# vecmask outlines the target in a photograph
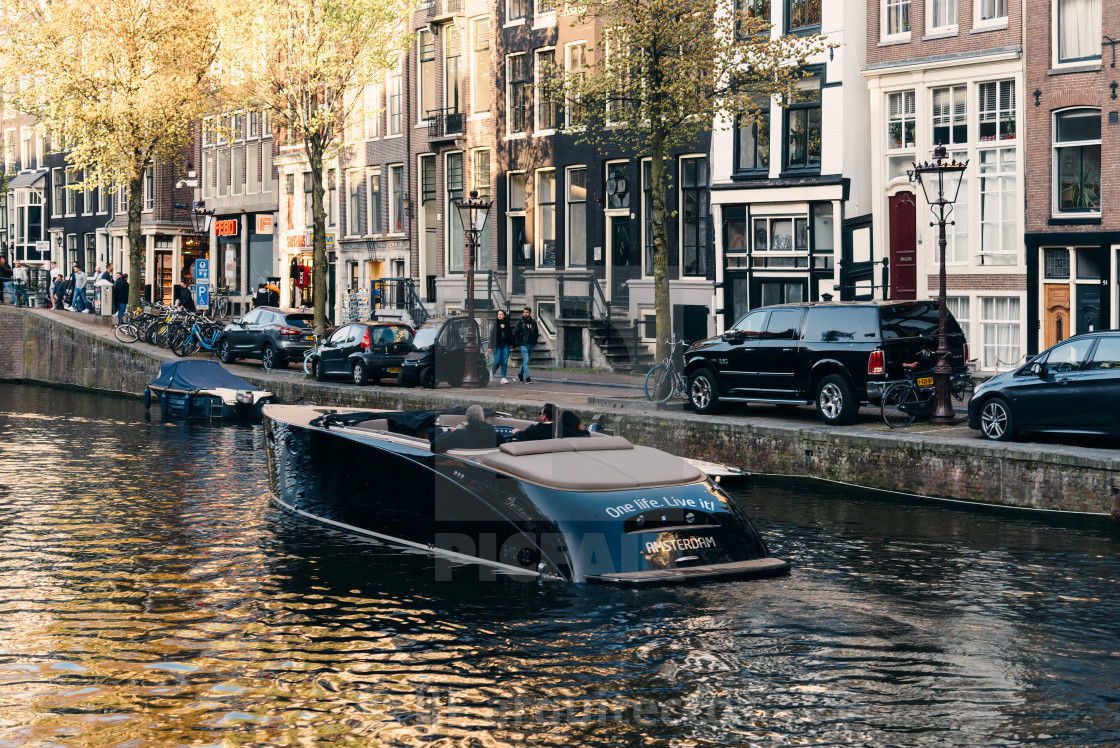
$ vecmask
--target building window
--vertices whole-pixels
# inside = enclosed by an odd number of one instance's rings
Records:
[[[477,192],[480,199],[486,202],[491,202],[491,186],[490,153],[488,149],[478,149],[471,154],[473,163],[471,184],[473,190]],[[487,220],[483,230],[478,239],[478,245],[476,249],[476,268],[483,270],[489,269],[491,265],[491,220]]]
[[[969,176],[967,172],[962,175],[957,200],[954,204],[953,221],[952,225],[947,226],[947,237],[946,260],[947,264],[963,265],[969,263],[970,251]],[[967,153],[963,151],[949,151],[948,159],[963,162],[967,160]]]
[[[401,68],[399,64],[388,76],[388,100],[389,135],[399,135],[402,131],[402,83]]]
[[[249,114],[249,127],[248,138],[256,138],[261,136],[261,113],[258,111],[251,111]]]
[[[1058,8],[1057,37],[1058,62],[1072,62],[1101,58],[1101,0],[1057,0]]]
[[[915,94],[912,90],[888,94],[888,142],[887,146],[889,150],[914,148],[915,142]]]
[[[382,212],[380,178],[380,172],[376,171],[369,175],[368,181],[369,189],[369,234],[381,234],[383,230],[382,223]]]
[[[1007,0],[979,0],[979,11],[978,18],[982,21],[988,21],[998,19],[1005,19],[1007,15]]]
[[[821,0],[787,0],[787,13],[788,27],[791,32],[806,32],[820,26],[821,22]]]
[[[369,140],[380,136],[380,116],[381,96],[380,85],[370,85],[365,88],[363,100],[364,106],[363,118],[364,124],[364,137]]]
[[[927,24],[930,30],[943,30],[956,27],[957,23],[957,8],[958,0],[930,0],[929,6],[929,17]]]
[[[360,191],[361,185],[360,172],[354,171],[347,171],[348,198],[348,234],[355,236],[362,234],[361,217]]]
[[[753,251],[758,252],[808,252],[809,244],[808,217],[787,217],[778,217],[754,218],[753,223]]]
[[[510,21],[525,18],[527,14],[527,10],[528,0],[507,0],[506,11],[506,15],[507,21]]]
[[[536,62],[535,79],[537,83],[535,87],[535,131],[550,131],[555,129],[556,123],[556,108],[552,99],[551,94],[543,84],[552,73],[552,68],[554,64],[554,49],[546,49],[536,51]]]
[[[463,272],[465,268],[463,227],[460,214],[455,204],[465,197],[464,188],[463,153],[449,153],[446,158],[446,187],[447,191],[446,210],[449,216],[448,257],[449,272]]]
[[[585,76],[586,63],[585,59],[586,51],[586,42],[579,42],[567,46],[565,60],[566,72],[569,78],[571,92],[565,104],[565,125],[571,127],[579,117],[578,109],[580,98],[580,90]]]
[[[305,227],[313,227],[313,206],[312,202],[313,196],[312,173],[309,171],[303,173],[304,211]]]
[[[980,132],[980,141],[1013,140],[1016,136],[1015,97],[1015,85],[1013,80],[979,84]]]
[[[1048,280],[1068,280],[1070,277],[1070,255],[1068,249],[1060,248],[1046,248],[1044,251],[1044,277]]]
[[[583,267],[587,265],[587,213],[586,166],[568,168],[567,173],[567,226],[566,237],[568,245],[568,255],[567,266],[572,267]]]
[[[555,12],[555,4],[554,0],[536,0],[535,13],[536,16],[540,16],[553,13]]]
[[[970,326],[970,301],[969,297],[946,297],[946,306],[948,311],[957,321],[971,349]]]
[[[981,253],[1012,252],[1017,249],[1016,211],[1016,150],[1012,148],[983,149],[979,153],[979,165],[981,241]]]
[[[99,213],[106,214],[110,213],[112,195],[110,190],[106,185],[102,184],[97,189],[99,204]]]
[[[346,98],[347,118],[347,123],[345,137],[348,142],[353,143],[362,139],[362,125],[364,113],[364,96],[362,90],[356,90],[347,94]]]
[[[544,267],[556,267],[555,213],[556,207],[555,174],[553,169],[537,171],[536,188],[535,192],[538,236],[539,240],[538,248],[539,266]]]
[[[819,74],[804,79],[797,84],[798,93],[794,101],[790,103],[786,116],[787,167],[791,169],[819,170],[821,155],[821,78]]]
[[[79,192],[75,187],[78,180],[73,169],[67,168],[66,173],[67,189],[66,193],[67,215],[76,215],[81,212],[79,204]],[[145,201],[145,209],[149,209],[147,203],[147,198]],[[147,182],[145,186],[147,189]]]
[[[967,111],[967,90],[965,86],[956,86],[932,90],[932,108],[933,142],[941,145],[963,144],[968,142]]]
[[[911,0],[886,0],[886,26],[885,35],[890,36],[910,33],[911,28],[910,19],[910,10]]]
[[[390,230],[395,233],[403,233],[403,219],[404,209],[403,200],[404,196],[403,179],[403,165],[389,166],[391,198],[390,209]]]
[[[327,202],[328,214],[326,217],[326,224],[329,226],[336,226],[339,207],[337,183],[337,173],[335,169],[329,169],[327,175],[327,193],[328,197]]]
[[[444,34],[445,51],[444,71],[445,75],[444,94],[444,108],[447,113],[458,113],[460,109],[460,96],[459,63],[462,45],[460,29],[455,25],[449,23]]]
[[[683,276],[704,277],[707,273],[706,254],[708,213],[709,215],[708,196],[707,158],[687,158],[681,160],[681,271]]]
[[[129,202],[130,196],[127,188],[123,186],[118,188],[117,197],[117,212],[123,214],[127,214],[129,209]]]
[[[768,28],[770,24],[770,0],[737,0],[736,5],[740,16],[737,20],[737,37],[744,40],[748,38],[748,32],[742,27],[747,23],[747,19],[754,19],[749,27],[755,29],[756,33],[768,33]],[[762,25],[761,30],[758,25]]]
[[[736,125],[735,152],[735,173],[756,172],[762,174],[768,173],[770,156],[770,99],[766,96],[759,96],[756,101],[759,110],[753,121],[747,122],[742,115]]]
[[[1058,212],[1082,213],[1099,213],[1101,208],[1101,115],[1099,109],[1078,109],[1055,114],[1053,163],[1055,173],[1054,198]]]
[[[294,203],[295,197],[294,174],[290,173],[284,175],[285,181],[286,211],[287,219],[287,229],[294,229]]]
[[[490,33],[489,20],[484,18],[473,21],[473,51],[471,80],[472,112],[477,113],[489,113],[491,104],[490,39]]]
[[[213,117],[208,117],[203,119],[202,134],[202,146],[205,147],[215,144],[216,140],[215,125],[215,121]]]
[[[526,58],[525,54],[518,54],[507,57],[507,92],[508,112],[507,116],[508,130],[510,134],[522,133],[526,130],[525,113],[525,89],[527,82]]]
[[[145,169],[143,179],[143,199],[144,211],[150,211],[154,210],[155,197],[154,182],[154,167],[149,167]]]
[[[643,273],[647,276],[652,276],[654,272],[654,263],[652,237],[652,159],[643,159],[641,163],[642,193],[641,197],[642,223],[642,247],[644,262]]]
[[[417,81],[419,88],[418,94],[419,108],[417,115],[419,120],[423,121],[435,115],[436,103],[436,48],[434,36],[429,30],[421,30],[418,35],[418,46],[420,71]]]
[[[981,316],[980,320],[982,340],[981,368],[992,370],[1012,365],[1018,362],[1021,357],[1020,350],[1020,299],[1013,297],[980,297]]]
[[[66,187],[62,168],[53,168],[52,173],[53,199],[51,209],[52,216],[58,217],[63,215],[65,211],[66,199]]]

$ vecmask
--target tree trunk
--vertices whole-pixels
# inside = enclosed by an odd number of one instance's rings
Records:
[[[142,160],[136,159],[139,164],[128,178],[128,225],[127,232],[129,248],[129,290],[128,305],[134,307],[140,305],[143,294],[144,279],[141,266],[146,256],[146,249],[141,232],[141,223],[143,204],[143,181],[145,168]]]
[[[667,184],[667,174],[665,164],[665,134],[654,126],[651,136],[651,226],[653,253],[654,301],[656,336],[656,361],[660,362],[671,351],[667,342],[673,336],[670,299],[668,243],[665,203]]]
[[[316,136],[307,140],[307,148],[312,184],[313,240],[313,257],[312,278],[315,334],[320,337],[324,336],[327,325],[327,277],[326,228],[324,208],[323,159],[324,145]]]

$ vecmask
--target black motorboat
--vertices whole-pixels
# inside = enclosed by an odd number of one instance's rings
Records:
[[[466,421],[463,411],[347,411],[318,407],[268,404],[264,409],[271,485],[276,501],[287,510],[329,526],[431,552],[446,558],[496,567],[510,573],[573,581],[625,584],[659,584],[774,575],[788,572],[789,563],[770,556],[767,546],[740,507],[712,480],[685,460],[614,435],[501,443],[497,448],[453,450],[434,454],[424,434],[433,426],[454,426]],[[501,433],[529,426],[532,422],[496,416],[486,418]]]
[[[273,397],[271,392],[261,390],[232,374],[216,362],[201,360],[174,360],[161,363],[159,376],[149,382],[144,393],[145,408],[150,408],[153,394],[158,400],[163,416],[215,419],[246,418],[260,418],[262,408]]]

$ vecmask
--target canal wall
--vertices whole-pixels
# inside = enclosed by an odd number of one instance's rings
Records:
[[[597,422],[636,442],[686,456],[736,466],[754,473],[802,476],[897,492],[1027,509],[1081,512],[1120,518],[1120,454],[1111,450],[1028,443],[997,444],[973,439],[956,439],[728,416],[698,416],[690,412],[608,410],[564,404],[588,422]],[[42,312],[0,307],[0,380],[20,381],[138,396],[169,354],[146,345],[124,345],[107,334],[107,328],[97,329]],[[464,402],[464,391],[365,387],[315,382],[291,375],[273,375],[254,368],[236,374],[287,402],[305,402],[338,407],[369,407],[399,409],[440,408]],[[471,401],[533,419],[540,403],[516,399],[516,388],[491,388],[470,394]]]

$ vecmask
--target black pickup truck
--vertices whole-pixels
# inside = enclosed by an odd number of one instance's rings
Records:
[[[696,342],[684,355],[689,397],[698,413],[712,413],[721,402],[753,402],[791,405],[816,404],[823,422],[842,425],[854,420],[861,402],[878,402],[887,384],[904,379],[902,364],[919,360],[919,351],[937,349],[938,309],[937,301],[901,302],[814,302],[758,308],[748,313],[729,330],[718,337]],[[946,328],[953,369],[964,366],[968,360],[967,343],[958,322],[949,313]]]

